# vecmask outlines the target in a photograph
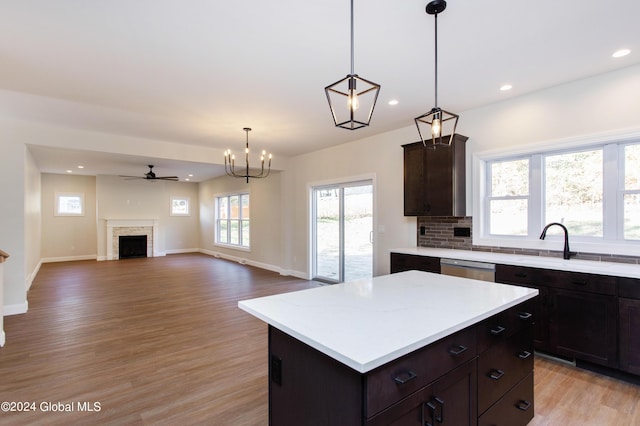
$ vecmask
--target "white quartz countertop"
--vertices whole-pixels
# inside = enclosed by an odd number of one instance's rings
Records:
[[[536,296],[538,290],[417,271],[408,271],[400,273],[242,301],[237,304],[242,309],[284,332],[350,367],[359,372],[364,373]]]
[[[473,261],[548,269],[605,275],[635,278],[640,278],[640,265],[611,262],[604,262],[575,259],[565,260],[561,258],[510,254],[463,250],[417,247],[411,248],[401,248],[389,250],[393,253],[398,253]]]

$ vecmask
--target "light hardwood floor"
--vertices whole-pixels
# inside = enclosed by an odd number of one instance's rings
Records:
[[[160,424],[267,425],[267,325],[237,308],[238,300],[315,287],[314,283],[198,254],[185,254],[166,257],[103,262],[88,261],[44,264],[29,291],[29,313],[5,318],[6,346],[0,349],[0,401],[34,402],[36,411],[0,413],[0,424],[106,424],[121,425]],[[535,371],[536,416],[531,425],[640,425],[640,387],[536,358]],[[99,404],[100,411],[80,412],[77,403]],[[59,407],[58,403],[74,412],[42,411]]]

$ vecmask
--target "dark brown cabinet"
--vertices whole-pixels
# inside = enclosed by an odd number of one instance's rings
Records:
[[[536,349],[601,365],[612,367],[618,366],[617,334],[617,278],[608,276],[505,265],[496,265],[496,281],[504,283],[537,288],[540,293],[535,306],[536,318],[534,343]]]
[[[390,273],[396,273],[411,270],[418,270],[427,272],[440,273],[440,258],[399,253],[391,253],[390,262]]]
[[[281,426],[296,425],[404,425],[449,425],[453,426],[476,425],[481,414],[496,424],[526,425],[533,416],[533,381],[525,379],[532,376],[533,360],[530,303],[525,302],[365,373],[360,373],[269,325],[269,424]],[[500,401],[514,399],[520,407],[515,413],[508,411],[510,405]],[[503,371],[504,378],[493,379],[490,372],[494,370]],[[478,383],[484,382],[481,393]],[[482,404],[482,412],[478,405],[479,398]]]
[[[638,331],[640,328],[640,280],[627,278],[621,278],[619,282],[619,337],[620,341],[619,350],[619,369],[633,374],[640,375],[640,335]]]
[[[468,138],[458,134],[454,134],[452,145],[447,147],[427,148],[420,142],[404,145],[404,216],[466,216],[465,169],[465,143]]]

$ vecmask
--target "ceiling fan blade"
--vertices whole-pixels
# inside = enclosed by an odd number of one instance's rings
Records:
[[[154,179],[168,180],[172,180],[176,181],[180,179],[176,176],[165,176],[163,177],[157,177]]]
[[[147,179],[144,177],[136,176],[120,175],[118,176],[126,179],[124,180],[133,179]]]

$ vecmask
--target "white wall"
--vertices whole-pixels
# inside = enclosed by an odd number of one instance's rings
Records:
[[[116,176],[107,176],[101,175],[96,177],[97,223],[97,237],[98,259],[105,259],[107,254],[106,239],[106,219],[159,219],[159,227],[158,246],[161,255],[166,253],[199,250],[199,233],[198,184],[187,182],[132,180],[126,180]],[[172,196],[190,198],[191,216],[170,216],[170,201]]]
[[[553,145],[557,146],[582,139],[591,140],[618,134],[622,135],[640,130],[640,66],[631,66],[624,69],[550,88],[465,112],[460,117],[459,132],[469,137],[467,144],[467,214],[471,216],[473,207],[471,190],[474,178],[471,172],[470,157],[476,153],[490,151],[513,150],[538,145]]]
[[[41,177],[42,187],[42,248],[41,255],[44,261],[55,261],[89,259],[97,257],[96,204],[96,178],[92,176],[64,175],[43,173]],[[60,193],[82,193],[84,197],[84,216],[55,216],[56,203],[55,194]]]
[[[25,257],[26,273],[25,288],[28,291],[39,269],[41,262],[42,218],[41,197],[41,184],[40,173],[28,149],[25,153],[25,187],[24,191],[25,203]]]
[[[290,163],[290,170],[285,174],[289,180],[286,184],[293,192],[283,199],[285,208],[293,212],[290,235],[285,243],[286,251],[290,255],[291,269],[300,273],[309,274],[309,185],[326,181],[348,181],[361,176],[375,175],[374,198],[374,258],[375,266],[374,275],[389,274],[389,249],[416,245],[416,217],[403,217],[403,150],[401,145],[417,141],[418,136],[414,126],[363,139],[352,143],[344,144],[294,158]]]
[[[272,172],[268,178],[262,179],[250,179],[249,183],[242,179],[225,176],[207,181],[200,184],[199,194],[200,204],[200,247],[207,253],[218,254],[226,258],[248,261],[247,263],[284,273],[289,273],[283,269],[284,259],[282,247],[284,234],[282,226],[281,216],[284,209],[283,200],[288,195],[282,191],[282,174],[278,172]],[[222,246],[215,245],[215,200],[216,196],[249,191],[250,197],[250,251],[233,249]]]

